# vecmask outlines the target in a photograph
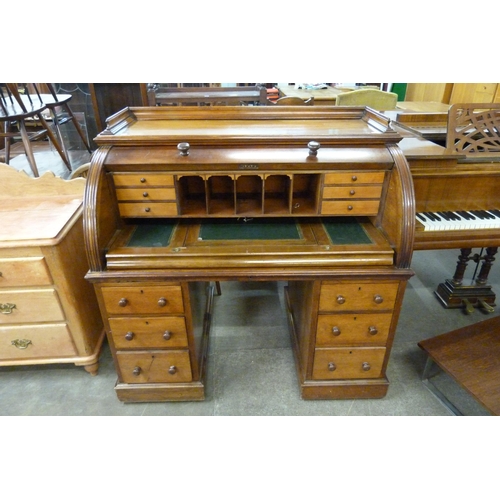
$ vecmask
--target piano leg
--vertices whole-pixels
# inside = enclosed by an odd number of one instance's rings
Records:
[[[448,279],[439,285],[435,293],[438,298],[446,308],[464,308],[466,313],[470,314],[474,311],[474,307],[478,307],[483,309],[489,313],[494,311],[496,295],[487,283],[487,279],[498,249],[498,247],[488,247],[484,258],[478,255],[470,256],[472,249],[465,248],[461,250],[455,273],[452,279]],[[463,285],[463,279],[469,260],[479,261],[483,261],[479,274],[474,285]]]

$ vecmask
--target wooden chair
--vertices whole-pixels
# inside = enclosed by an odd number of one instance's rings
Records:
[[[35,177],[39,177],[39,174],[31,143],[32,140],[36,140],[45,135],[49,138],[61,157],[67,168],[71,171],[70,163],[57,138],[46,121],[42,113],[46,110],[46,106],[42,103],[31,97],[29,93],[21,95],[18,88],[18,84],[10,83],[5,83],[0,90],[0,120],[4,125],[4,130],[0,134],[5,140],[5,163],[9,165],[10,159],[10,147],[13,139],[20,136],[30,167]],[[25,122],[35,120],[40,124],[42,129],[28,134]],[[18,130],[14,130],[14,125],[17,125]]]
[[[278,105],[290,105],[294,106],[301,105],[299,106],[308,105],[313,105],[314,103],[314,97],[310,97],[309,99],[305,100],[299,97],[289,96],[283,96],[285,97],[278,98],[275,103],[271,104]]]
[[[50,111],[57,135],[67,157],[69,157],[61,132],[60,126],[68,122],[72,122],[76,130],[88,152],[92,153],[89,142],[68,103],[74,97],[70,94],[57,94],[51,83],[40,84],[32,83],[33,87],[39,99],[46,107]],[[41,93],[42,87],[48,88],[49,93]]]
[[[396,108],[398,95],[395,93],[372,89],[363,89],[359,90],[356,90],[339,94],[336,99],[336,106],[367,106],[376,110],[391,110]]]

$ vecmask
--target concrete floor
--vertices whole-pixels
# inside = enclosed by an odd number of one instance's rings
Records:
[[[269,282],[260,283],[222,282],[222,296],[215,297],[214,314],[208,364],[206,400],[202,402],[154,403],[121,403],[114,393],[116,376],[108,345],[103,346],[98,376],[92,377],[82,368],[71,365],[0,367],[0,415],[25,416],[59,415],[146,416],[179,415],[220,416],[247,415],[334,416],[447,416],[451,413],[420,381],[426,357],[416,344],[421,340],[492,317],[479,310],[468,316],[461,310],[443,308],[434,295],[437,285],[453,275],[458,254],[456,250],[415,252],[412,267],[417,274],[409,281],[387,374],[391,383],[386,398],[374,400],[304,401],[300,397],[283,301],[283,283]],[[486,411],[445,376],[441,376],[443,390],[466,415],[487,415]],[[69,174],[53,150],[37,156],[40,173],[49,170],[65,178]],[[90,160],[90,155],[84,151],[71,151],[73,168]],[[489,280],[497,294],[500,289],[500,267],[494,264]],[[10,165],[31,175],[22,154],[12,160]],[[492,315],[500,314],[497,309]]]

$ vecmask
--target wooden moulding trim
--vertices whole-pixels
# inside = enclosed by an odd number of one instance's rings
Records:
[[[102,147],[94,153],[88,175],[84,195],[83,221],[84,237],[84,242],[91,271],[100,271],[104,269],[105,265],[99,246],[98,219],[97,221],[99,208],[97,200],[98,192],[100,188],[100,183],[103,177],[102,172],[105,159],[111,147]]]
[[[400,175],[402,194],[402,219],[398,222],[402,225],[401,230],[401,242],[397,256],[396,266],[407,269],[410,268],[414,243],[415,231],[415,219],[416,219],[413,181],[410,169],[405,157],[400,148],[396,145],[390,145],[388,148],[393,156],[395,163],[395,167]]]

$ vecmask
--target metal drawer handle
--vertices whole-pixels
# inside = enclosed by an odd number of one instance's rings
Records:
[[[0,303],[0,312],[3,314],[10,314],[12,313],[14,308],[16,308],[16,304],[9,303],[5,303],[5,304]]]
[[[338,326],[334,326],[332,329],[332,334],[335,336],[339,336],[341,332],[339,327]]]
[[[177,371],[177,368],[174,364],[172,367],[171,365],[168,371],[168,372],[170,375],[174,375]]]
[[[334,371],[336,370],[336,366],[333,362],[329,362],[328,365],[328,370],[330,371]]]
[[[158,300],[158,306],[163,307],[167,304],[167,302],[166,298],[162,297]]]
[[[378,333],[378,329],[374,326],[370,326],[368,329],[370,335],[376,335]]]
[[[170,331],[166,330],[163,335],[163,338],[166,340],[170,340],[172,335],[172,333]]]
[[[337,300],[338,305],[339,304],[344,304],[346,299],[345,298],[344,296],[340,295],[338,295],[336,300]]]
[[[133,372],[132,372],[134,376],[139,376],[142,370],[141,369],[139,366],[136,366],[133,370]]]
[[[128,299],[124,298],[121,298],[118,303],[118,304],[120,307],[124,307],[128,305]]]
[[[371,365],[367,362],[363,362],[362,365],[362,370],[365,371],[369,371],[371,369]]]
[[[125,338],[127,341],[131,341],[134,337],[134,333],[130,331],[126,333]]]
[[[373,299],[376,304],[381,304],[383,301],[384,300],[382,296],[377,294],[377,295],[374,296],[374,299]]]
[[[29,345],[32,345],[32,341],[27,339],[16,339],[11,341],[11,344],[15,346],[16,348],[21,349],[27,349]]]

